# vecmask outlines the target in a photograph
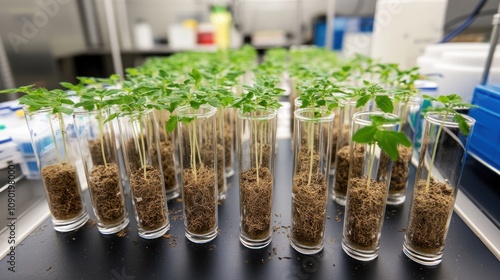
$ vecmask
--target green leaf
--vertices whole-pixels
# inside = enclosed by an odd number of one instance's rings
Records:
[[[73,105],[74,103],[72,100],[68,99],[61,99],[60,101],[61,103],[66,104]]]
[[[390,124],[397,123],[401,120],[398,118],[387,118],[382,115],[372,115],[371,117],[370,115],[370,120],[371,120],[374,126],[380,126],[384,124]]]
[[[219,99],[215,98],[209,98],[207,101],[208,104],[212,106],[217,108],[221,107],[221,103]]]
[[[144,97],[140,97],[136,102],[137,105],[141,105],[146,103],[146,98]]]
[[[245,113],[249,112],[255,109],[254,108],[252,105],[248,104],[243,104],[242,112],[243,111]]]
[[[444,104],[449,102],[451,100],[447,97],[449,96],[441,95],[437,97],[437,101],[438,101]]]
[[[74,107],[77,108],[81,107],[88,111],[90,111],[94,109],[94,102],[90,101],[82,101],[75,104]]]
[[[29,86],[24,86],[17,88],[8,89],[0,90],[0,94],[5,93],[19,93],[17,92],[24,93],[29,93],[33,91],[34,90],[33,87],[35,85],[27,85]]]
[[[449,102],[454,103],[462,102],[462,97],[460,95],[456,94],[450,94],[446,96],[448,98]]]
[[[190,101],[189,103],[192,108],[195,109],[199,109],[202,104],[201,102],[194,101]]]
[[[355,131],[357,132],[353,135],[352,140],[359,143],[370,143],[374,142],[374,137],[377,131],[377,127],[373,126],[367,126]]]
[[[467,136],[470,132],[470,128],[468,122],[467,124],[467,120],[462,116],[463,115],[457,114],[453,117],[453,120],[457,122],[459,126],[460,131],[465,135]]]
[[[411,142],[406,135],[402,132],[391,131],[383,130],[379,130],[376,134],[376,140],[379,146],[383,151],[387,153],[390,158],[394,161],[398,159],[399,155],[398,148],[397,150],[399,144],[407,147],[411,147]]]
[[[300,107],[302,108],[306,108],[310,106],[311,102],[308,100],[302,100],[302,103]]]
[[[202,74],[196,69],[193,68],[190,74],[190,76],[194,79],[196,83],[199,83],[200,82],[202,78]]]
[[[361,96],[357,101],[356,104],[356,108],[359,108],[367,104],[368,102],[371,98],[371,96],[367,95],[363,95],[365,96]]]
[[[375,101],[378,108],[379,108],[384,112],[388,113],[392,113],[394,110],[393,102],[392,101],[389,97],[384,95],[380,95],[375,97]]]
[[[16,89],[8,89],[0,90],[0,94],[7,94],[14,93],[18,91],[17,87]]]
[[[223,97],[221,101],[223,107],[226,107],[232,104],[234,100],[234,98],[229,96],[225,97]]]
[[[171,113],[173,113],[175,110],[179,105],[179,103],[177,102],[171,102],[170,105],[169,105],[167,110]]]
[[[107,119],[106,118],[105,123],[114,119],[118,117],[119,115],[119,113],[114,113],[110,115],[109,115]]]
[[[194,117],[179,117],[179,121],[183,123],[189,123],[196,118]]]
[[[166,128],[168,132],[168,133],[172,133],[175,129],[177,126],[179,119],[177,116],[170,116],[170,117],[166,123]]]
[[[53,113],[61,113],[69,115],[73,113],[73,109],[63,106],[57,106],[53,108]]]
[[[120,75],[116,74],[112,74],[111,76],[110,74],[109,80],[116,82],[120,81],[121,79]]]
[[[398,159],[399,155],[398,148],[397,150],[398,145],[397,141],[396,141],[387,134],[389,131],[378,130],[376,134],[377,144],[394,162]]]
[[[424,94],[421,96],[425,99],[433,101],[437,101],[438,100],[434,97],[429,95]]]
[[[61,82],[60,85],[64,87],[72,90],[76,88],[78,87],[70,83],[66,82]]]
[[[384,131],[384,137],[389,138],[391,142],[392,141],[398,142],[397,143],[407,147],[410,147],[412,144],[407,135],[402,132],[390,131]]]

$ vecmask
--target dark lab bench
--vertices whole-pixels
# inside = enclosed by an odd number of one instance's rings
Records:
[[[500,262],[457,215],[453,214],[442,264],[435,267],[421,266],[408,259],[401,251],[409,208],[409,199],[401,207],[388,207],[382,233],[380,254],[377,259],[366,263],[352,259],[343,252],[341,245],[344,209],[329,200],[325,244],[323,252],[311,256],[299,254],[292,249],[287,238],[287,231],[290,224],[291,192],[291,156],[289,140],[279,140],[276,168],[276,179],[273,212],[273,241],[267,248],[256,250],[248,249],[239,243],[239,207],[237,182],[232,177],[227,199],[219,208],[219,222],[220,234],[214,241],[201,245],[191,243],[184,236],[181,202],[177,201],[169,202],[171,228],[167,236],[153,240],[144,240],[138,236],[130,202],[128,206],[131,223],[124,234],[105,236],[100,234],[94,223],[90,222],[76,232],[60,233],[54,231],[49,218],[16,248],[16,273],[9,272],[6,257],[0,263],[0,279],[113,279],[117,280],[148,279],[496,279],[500,273]],[[464,176],[476,176],[467,167]],[[87,206],[91,205],[87,194]]]

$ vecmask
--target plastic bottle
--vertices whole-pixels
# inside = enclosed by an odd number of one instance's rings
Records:
[[[214,6],[211,11],[210,18],[211,23],[215,26],[215,43],[218,49],[228,49],[230,45],[230,27],[232,18],[229,12],[226,7],[222,6]]]
[[[134,27],[134,31],[135,47],[138,49],[150,49],[154,47],[154,43],[153,32],[151,26],[145,21],[141,19],[139,19],[136,23]]]

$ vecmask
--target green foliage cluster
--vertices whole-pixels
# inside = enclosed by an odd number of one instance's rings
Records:
[[[413,68],[406,70],[399,69],[397,64],[384,64],[363,55],[357,55],[348,61],[341,61],[332,54],[324,54],[325,50],[313,48],[290,50],[289,74],[296,82],[296,87],[301,103],[301,108],[326,108],[330,110],[340,105],[342,99],[356,100],[356,108],[364,107],[371,102],[373,109],[377,108],[386,113],[393,113],[395,109],[395,102],[403,103],[405,111],[410,98],[417,93],[414,84],[419,77],[418,68]],[[383,125],[378,119],[371,128],[372,133],[369,141],[381,142],[380,147],[395,160],[399,155],[396,147],[402,142],[403,133],[387,133],[379,128]],[[399,119],[401,128],[405,119]],[[377,134],[373,131],[381,131]]]
[[[347,98],[357,100],[356,107],[366,106],[370,101],[383,112],[390,113],[394,112],[394,102],[406,104],[416,93],[414,82],[421,77],[417,68],[402,70],[395,64],[382,64],[366,56],[358,55],[349,60],[341,60],[334,53],[321,48],[312,47],[287,50],[278,48],[269,50],[263,63],[257,64],[257,50],[247,45],[238,50],[221,51],[212,53],[200,52],[181,52],[168,57],[155,57],[148,59],[141,67],[126,69],[126,78],[113,75],[107,78],[79,77],[77,84],[61,83],[63,87],[76,93],[81,100],[75,104],[68,96],[65,90],[58,89],[50,90],[28,86],[0,91],[0,93],[22,92],[26,94],[18,100],[32,111],[48,108],[54,113],[71,114],[75,108],[82,108],[86,110],[100,110],[115,108],[115,113],[109,115],[108,120],[121,116],[142,113],[152,109],[165,110],[173,113],[165,125],[169,132],[173,131],[179,122],[190,122],[190,118],[183,118],[175,115],[175,109],[181,106],[189,106],[196,109],[205,104],[217,107],[232,107],[239,108],[245,113],[253,111],[281,107],[278,99],[285,91],[278,85],[284,73],[288,73],[295,83],[303,109],[307,107],[332,109],[339,106],[339,100]],[[466,134],[468,127],[462,115],[454,113],[454,107],[469,107],[454,94],[446,96],[435,97],[423,96],[431,100],[442,103],[443,107],[438,108],[433,111],[451,115],[459,124],[462,131]],[[234,94],[233,87],[242,84],[243,75],[251,71],[255,76],[252,84],[243,86],[244,93],[240,96]]]
[[[475,106],[468,103],[463,102],[461,96],[454,94],[448,95],[441,95],[437,97],[426,95],[423,96],[429,100],[440,103],[443,107],[428,107],[425,112],[427,114],[433,113],[437,113],[441,114],[445,116],[443,119],[446,120],[446,116],[452,116],[454,121],[458,123],[459,128],[464,135],[468,135],[470,132],[470,128],[466,120],[463,115],[458,112],[457,109],[468,109]]]
[[[467,121],[463,115],[458,112],[457,109],[467,109],[475,106],[468,103],[463,102],[461,97],[456,94],[452,94],[448,95],[442,95],[435,97],[424,95],[424,97],[430,100],[441,104],[443,107],[432,107],[428,108],[425,112],[427,114],[438,114],[442,116],[442,121],[439,126],[436,136],[436,141],[438,141],[442,132],[444,125],[448,118],[448,116],[452,116],[452,120],[458,123],[459,129],[464,135],[468,135],[470,133],[470,129],[469,125]],[[438,145],[435,143],[432,154],[426,182],[426,192],[428,192],[431,180],[432,171],[433,171],[436,154]]]
[[[397,123],[401,120],[398,118],[393,118],[382,115],[374,115],[370,116],[371,124],[360,129],[353,135],[353,141],[360,143],[366,143],[372,145],[377,144],[393,161],[397,160],[399,154],[398,151],[398,145],[400,144],[407,147],[411,147],[411,142],[403,132],[398,132],[384,129],[384,125]]]

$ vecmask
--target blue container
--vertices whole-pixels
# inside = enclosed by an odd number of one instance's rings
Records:
[[[18,144],[18,147],[21,153],[25,156],[35,156],[34,149],[31,142],[30,142],[25,141]],[[48,136],[48,137],[43,138],[43,140],[36,143],[37,148],[37,152],[40,153],[46,149],[46,147],[47,147],[53,144],[53,140],[52,137]]]
[[[334,50],[341,50],[342,48],[344,31],[347,26],[348,18],[344,17],[336,17],[334,21],[334,33],[332,45]],[[315,45],[319,47],[324,47],[326,40],[325,35],[326,37],[326,21],[317,21],[314,27],[314,35],[313,40]]]
[[[344,34],[349,32],[353,33],[366,32],[373,32],[374,17],[335,17],[334,22],[333,50],[341,51],[343,47],[343,40]],[[322,20],[315,23],[314,28],[314,35],[313,40],[315,45],[321,47],[325,47],[326,26],[326,22]]]
[[[20,164],[21,168],[21,170],[26,179],[33,180],[41,179],[41,175],[38,166],[36,159],[36,157],[25,157],[23,162]]]
[[[475,89],[472,101],[471,103],[478,106],[478,108],[471,108],[468,114],[476,120],[473,133],[471,136],[469,146],[469,152],[484,164],[500,173],[500,87],[491,85],[486,86],[478,85]]]

